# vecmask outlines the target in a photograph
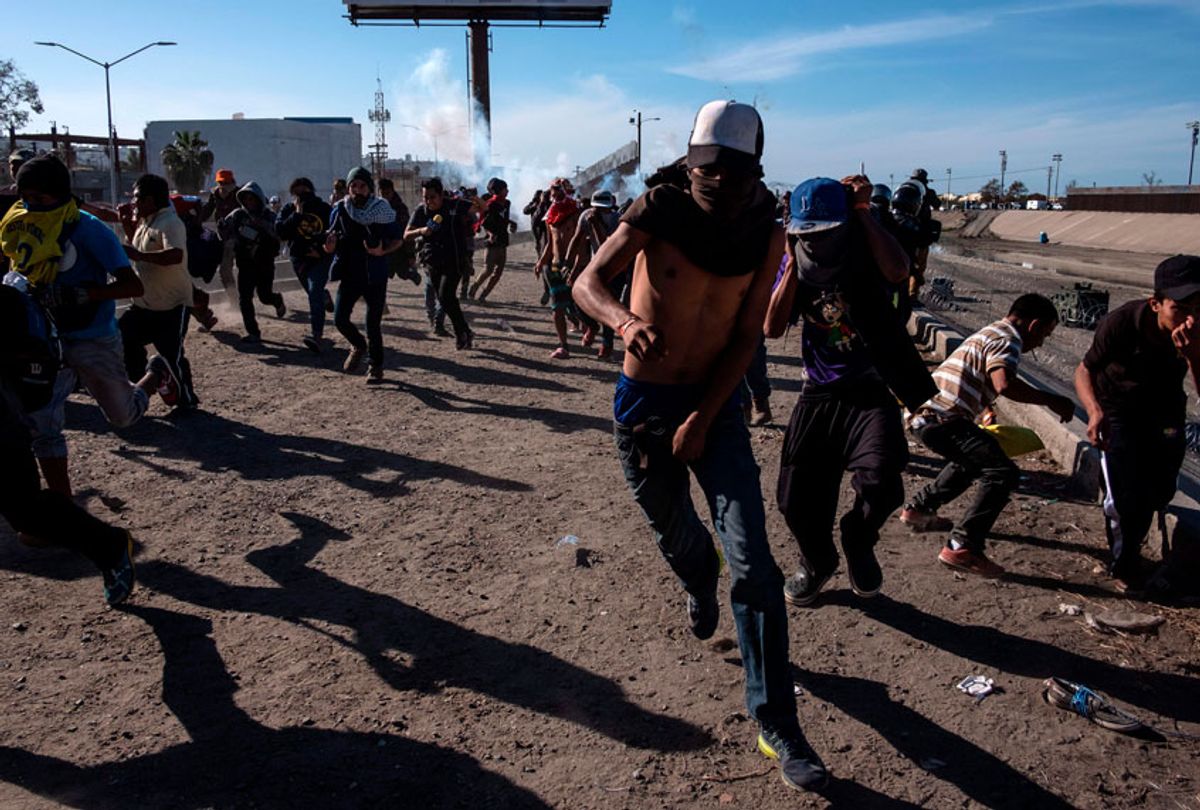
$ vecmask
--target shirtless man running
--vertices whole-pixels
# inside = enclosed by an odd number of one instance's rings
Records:
[[[703,489],[729,565],[732,609],[746,675],[746,707],[760,726],[758,750],[780,762],[783,781],[794,788],[817,790],[827,784],[827,772],[799,729],[788,655],[787,617],[782,591],[783,577],[769,549],[759,474],[739,405],[739,386],[761,337],[772,286],[785,246],[784,232],[774,221],[775,199],[761,182],[762,121],[752,106],[715,100],[700,109],[689,142],[688,158],[691,192],[667,184],[652,189],[635,202],[578,280],[574,293],[580,306],[600,323],[613,327],[626,343],[626,355],[614,398],[614,437],[628,484],[651,525],[662,553],[688,593],[687,612],[693,634],[702,640],[713,636],[720,618],[717,588],[722,561],[691,500],[689,469]],[[608,281],[635,261],[630,307],[622,306],[609,290]]]
[[[551,353],[552,359],[565,359],[569,357],[567,345],[567,318],[576,319],[570,288],[567,281],[569,270],[567,263],[568,247],[576,231],[580,213],[578,202],[568,194],[566,181],[560,179],[555,181],[550,188],[552,203],[544,218],[547,230],[547,242],[532,272],[539,277],[544,272],[554,324],[560,346]]]

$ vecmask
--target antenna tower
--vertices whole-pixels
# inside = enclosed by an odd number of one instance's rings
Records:
[[[390,111],[386,109],[381,80],[377,74],[377,89],[374,96],[374,108],[368,112],[368,119],[375,124],[375,143],[370,146],[372,158],[372,172],[377,181],[383,174],[384,166],[388,155],[386,137],[386,124],[391,120]]]

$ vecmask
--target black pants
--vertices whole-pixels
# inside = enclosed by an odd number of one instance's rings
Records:
[[[4,460],[0,467],[0,514],[16,531],[28,534],[83,555],[102,569],[112,567],[119,560],[126,543],[126,533],[95,518],[68,497],[53,491],[41,489],[38,471],[30,445],[29,430],[0,402],[0,457]]]
[[[1120,417],[1109,414],[1108,450],[1101,457],[1105,486],[1104,510],[1106,519],[1106,532],[1111,552],[1110,572],[1117,577],[1133,577],[1138,573],[1140,551],[1156,512],[1164,510],[1174,496],[1186,446],[1183,418],[1165,421],[1137,416]]]
[[[952,418],[942,422],[931,422],[917,431],[917,436],[926,447],[945,458],[948,462],[937,478],[918,493],[910,504],[916,510],[933,512],[960,496],[978,479],[978,491],[962,518],[952,530],[951,537],[967,548],[980,553],[984,551],[986,538],[1019,482],[1020,470],[1006,455],[995,438],[965,418]]]
[[[443,312],[450,319],[457,337],[461,338],[470,332],[459,302],[457,286],[461,280],[461,272],[457,269],[448,270],[429,266],[426,270],[433,285],[436,296]]]
[[[334,318],[336,328],[354,348],[361,350],[367,349],[370,363],[382,368],[384,353],[381,325],[386,298],[387,278],[379,282],[370,282],[364,279],[342,279],[336,297]],[[360,297],[366,302],[366,340],[351,320],[354,308]]]
[[[242,255],[237,255],[238,272],[237,285],[240,311],[247,334],[257,336],[261,334],[256,318],[254,306],[254,297],[256,292],[259,301],[266,305],[277,307],[283,302],[282,296],[273,290],[275,267],[273,258],[265,261]]]
[[[908,461],[908,450],[898,405],[882,382],[869,381],[842,385],[804,388],[793,412],[785,437],[777,490],[777,504],[798,543],[804,559],[819,577],[830,573],[837,568],[838,557],[833,538],[833,525],[844,471],[850,471],[856,499],[840,523],[843,547],[873,547],[878,541],[880,528],[903,501],[904,493],[901,474]]]
[[[194,407],[199,402],[194,391],[190,364],[184,353],[184,342],[190,320],[190,309],[182,306],[169,310],[155,311],[132,305],[118,320],[123,346],[124,360],[127,374],[131,381],[139,381],[145,372],[147,361],[146,345],[153,345],[158,354],[166,361],[179,384],[180,392],[179,403],[186,407]]]

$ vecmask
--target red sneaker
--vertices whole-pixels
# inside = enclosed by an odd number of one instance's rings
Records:
[[[939,553],[937,560],[947,566],[965,572],[988,578],[999,578],[1005,573],[1005,569],[987,558],[982,552],[976,552],[966,548],[955,550],[946,545]]]
[[[175,406],[179,401],[180,387],[168,364],[164,358],[156,354],[148,363],[147,370],[158,377],[157,391],[165,404],[171,407]]]

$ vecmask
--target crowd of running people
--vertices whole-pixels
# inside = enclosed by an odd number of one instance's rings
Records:
[[[1034,293],[1017,297],[1005,317],[970,336],[932,374],[904,328],[936,230],[936,198],[922,169],[893,191],[862,176],[810,178],[779,198],[762,183],[763,123],[753,106],[716,100],[698,110],[685,158],[650,177],[646,193],[622,205],[605,189],[581,200],[568,180],[557,179],[528,203],[544,306],[549,307],[557,361],[570,358],[570,333],[607,359],[619,337],[625,350],[613,400],[614,440],[625,479],[686,595],[686,620],[697,639],[712,637],[719,623],[718,578],[725,567],[745,673],[747,707],[759,727],[758,748],[779,762],[785,783],[816,790],[827,782],[827,770],[800,730],[790,671],[786,605],[813,607],[843,558],[853,593],[870,598],[881,591],[884,575],[875,553],[881,527],[895,514],[913,531],[945,534],[937,560],[954,570],[990,578],[1005,571],[986,556],[986,538],[1018,483],[1018,469],[994,434],[979,425],[998,396],[1044,406],[1068,422],[1076,403],[1027,385],[1017,374],[1021,356],[1051,339],[1059,318],[1052,302]],[[282,245],[307,296],[310,328],[303,345],[323,355],[327,314],[350,347],[343,366],[374,384],[383,378],[386,287],[393,276],[423,286],[430,329],[468,351],[475,339],[460,300],[486,301],[503,277],[515,221],[504,180],[493,178],[482,195],[426,178],[420,203],[410,212],[390,181],[354,167],[326,201],[309,178],[296,178],[285,206],[222,168],[207,199],[173,195],[161,176],[139,177],[129,203],[110,210],[77,202],[66,167],[54,156],[18,154],[0,228],[5,275],[0,294],[2,397],[0,511],[26,543],[65,546],[90,558],[101,571],[108,603],[124,602],[134,587],[131,537],[74,504],[68,474],[63,403],[81,384],[115,427],[135,424],[156,394],[178,409],[199,403],[183,344],[193,315],[205,330],[216,323],[209,297],[194,280],[218,277],[239,306],[246,343],[261,341],[256,302],[284,317],[287,305],[272,283]],[[1075,378],[1090,440],[1103,450],[1110,571],[1118,591],[1136,593],[1146,585],[1141,549],[1154,515],[1171,499],[1184,451],[1185,377],[1200,370],[1200,257],[1176,255],[1158,265],[1151,297],[1119,307],[1102,322]],[[746,426],[771,420],[765,342],[798,325],[805,380],[784,437],[775,501],[802,552],[799,569],[785,579],[770,550],[760,476]],[[947,462],[937,478],[907,500],[901,475],[909,460],[909,435]],[[704,492],[720,542],[714,541],[691,500],[692,477]],[[974,498],[958,522],[940,516],[939,510],[977,483]],[[838,496],[846,472],[855,494],[839,519]],[[365,302],[365,337],[352,318],[358,301]],[[481,272],[473,276],[477,241],[484,250]]]

